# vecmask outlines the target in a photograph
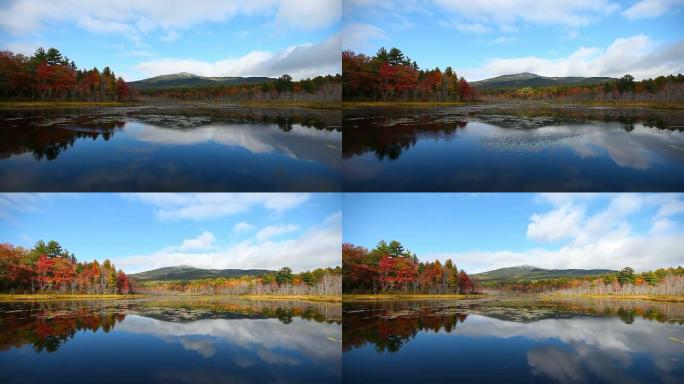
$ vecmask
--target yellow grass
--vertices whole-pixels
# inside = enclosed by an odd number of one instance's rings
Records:
[[[684,296],[680,295],[612,295],[608,294],[604,295],[573,295],[551,294],[543,295],[543,297],[555,298],[556,297],[571,298],[575,297],[584,298],[609,299],[632,299],[657,301],[666,302],[684,302]]]
[[[355,301],[378,300],[386,300],[429,299],[437,299],[441,300],[445,299],[452,300],[457,300],[481,298],[485,295],[474,295],[452,294],[346,294],[341,298],[345,301]]]
[[[11,108],[58,108],[91,107],[115,107],[136,105],[132,103],[114,102],[89,102],[45,101],[36,101],[22,102],[8,101],[6,102],[0,102],[0,108],[8,109]]]
[[[271,102],[242,102],[236,103],[239,105],[253,107],[293,107],[300,108],[323,109],[341,109],[341,102],[304,102],[282,101],[273,101]]]
[[[618,107],[632,107],[658,109],[684,109],[684,103],[680,102],[585,102],[579,104],[584,105],[595,106]]]
[[[115,300],[137,298],[143,297],[140,295],[129,295],[107,294],[60,294],[49,293],[45,294],[0,294],[0,301],[31,301],[54,300]]]
[[[227,297],[244,298],[252,300],[305,300],[309,301],[332,302],[342,302],[342,296],[326,295],[236,295],[234,296],[218,296],[221,297]]]
[[[462,102],[411,102],[389,101],[380,101],[356,102],[346,101],[342,103],[343,109],[363,108],[374,107],[397,108],[414,108],[437,107],[461,106],[468,105],[468,103]]]

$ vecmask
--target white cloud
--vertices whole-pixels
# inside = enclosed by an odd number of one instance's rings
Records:
[[[435,0],[434,2],[443,9],[470,21],[477,21],[481,23],[507,27],[519,22],[551,25],[564,25],[574,27],[585,26],[604,16],[609,15],[619,9],[618,5],[606,0],[495,0],[481,1],[459,0]]]
[[[486,34],[492,32],[492,29],[480,23],[472,23],[457,21],[452,21],[450,22],[440,22],[439,24],[443,26],[456,29],[463,33],[478,34]]]
[[[530,219],[531,221],[528,226],[527,231],[527,236],[532,239],[544,241],[556,241],[574,235],[577,228],[584,217],[584,211],[583,207],[570,204],[565,204],[545,214],[533,214]]]
[[[175,247],[167,247],[151,254],[135,255],[117,258],[112,258],[114,263],[128,273],[133,273],[157,268],[181,265],[189,265],[201,268],[262,268],[275,270],[287,265],[297,272],[318,268],[340,265],[341,261],[340,247],[342,242],[341,229],[341,212],[337,212],[319,224],[309,228],[296,238],[275,241],[267,239],[263,241],[256,241],[252,238],[229,246],[214,248],[209,251],[185,251]]]
[[[255,226],[246,222],[239,222],[233,227],[233,231],[237,233],[246,232],[252,230]]]
[[[23,34],[41,29],[53,22],[72,22],[91,32],[106,32],[126,35],[133,34],[145,34],[155,30],[186,29],[198,24],[212,22],[223,22],[237,17],[257,15],[271,17],[278,26],[299,29],[313,29],[326,27],[338,21],[341,13],[341,0],[296,1],[292,0],[252,0],[248,1],[230,0],[206,0],[191,2],[183,0],[100,0],[95,7],[91,0],[66,0],[62,1],[42,0],[15,0],[4,2],[0,9],[0,27],[16,34]]]
[[[684,1],[680,0],[641,0],[622,12],[622,13],[626,18],[631,20],[647,18],[653,18],[661,16],[671,11],[678,6],[684,5]]]
[[[379,40],[387,40],[388,38],[384,30],[376,26],[365,23],[352,23],[345,26],[342,30],[341,35],[343,40],[342,45],[343,50],[350,49],[356,51],[362,51],[371,47],[371,44]]]
[[[314,44],[306,44],[291,46],[279,52],[261,51],[253,51],[241,57],[228,58],[213,62],[209,62],[192,59],[174,58],[166,58],[144,62],[136,65],[136,69],[146,76],[157,76],[171,73],[186,72],[204,76],[260,76],[277,77],[285,73],[290,74],[293,78],[298,79],[323,75],[341,73],[341,41],[339,36],[335,36],[322,42]]]
[[[179,39],[182,35],[176,31],[174,30],[169,30],[165,35],[160,38],[164,42],[173,42]]]
[[[668,45],[659,45],[645,35],[636,35],[630,37],[617,39],[605,49],[593,47],[581,47],[567,57],[554,59],[549,59],[532,56],[517,58],[496,58],[489,61],[481,68],[469,69],[460,71],[474,76],[469,79],[475,80],[517,72],[530,72],[545,76],[604,76],[619,77],[629,73],[639,79],[684,72],[684,40]]]
[[[299,230],[299,226],[291,224],[286,225],[270,225],[265,227],[258,231],[254,238],[258,241],[262,242],[275,236],[294,232]]]
[[[304,193],[205,193],[185,194],[163,193],[140,193],[136,194],[123,194],[125,198],[149,204],[157,209],[156,214],[159,219],[164,220],[186,219],[193,220],[213,219],[242,213],[258,206],[274,212],[281,212],[299,206],[310,198],[310,194]]]
[[[682,196],[678,194],[547,194],[539,195],[538,200],[553,205],[549,211],[532,215],[528,227],[528,236],[535,240],[566,240],[557,249],[535,248],[519,251],[488,251],[476,250],[463,252],[435,254],[426,256],[428,260],[450,258],[470,272],[478,272],[517,265],[532,265],[544,268],[598,268],[619,269],[625,266],[630,266],[638,270],[647,270],[682,264],[684,260],[684,232],[672,217],[681,214]],[[652,224],[648,230],[635,231],[631,224],[631,219],[636,213],[651,218]],[[589,203],[603,205],[603,209],[587,215]]]
[[[179,249],[182,251],[187,251],[204,250],[208,249],[212,247],[215,240],[215,237],[212,232],[204,231],[198,237],[184,240],[182,244]]]
[[[316,29],[330,25],[340,20],[341,16],[342,0],[318,0],[312,1],[290,0],[281,0],[276,15],[276,22],[307,30]]]

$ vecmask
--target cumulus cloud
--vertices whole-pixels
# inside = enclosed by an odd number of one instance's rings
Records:
[[[211,248],[215,239],[213,233],[205,231],[198,236],[199,237],[184,240],[179,249],[182,251],[205,250]]]
[[[253,51],[241,57],[233,57],[211,62],[193,59],[175,58],[167,58],[143,62],[136,65],[136,69],[144,75],[148,77],[180,72],[187,72],[203,76],[258,76],[277,77],[286,73],[290,74],[293,78],[298,79],[323,75],[341,73],[341,40],[339,36],[334,36],[322,42],[311,44],[293,45],[279,52],[261,51]]]
[[[308,228],[296,237],[276,241],[269,238],[275,235],[298,230],[296,226],[283,225],[273,229],[269,229],[259,235],[225,247],[213,247],[209,250],[195,249],[183,249],[183,246],[170,246],[149,254],[134,255],[112,259],[114,263],[128,273],[133,273],[157,268],[181,265],[190,265],[195,267],[219,269],[226,268],[262,268],[275,270],[288,265],[296,272],[313,269],[340,265],[341,223],[341,212],[337,212],[316,225]],[[194,245],[204,245],[213,243],[206,240],[207,235],[203,241],[194,238]]]
[[[677,7],[684,5],[684,0],[642,0],[637,2],[622,12],[622,13],[626,18],[631,20],[649,18],[653,18],[661,16],[671,11]]]
[[[310,194],[304,193],[224,193],[220,194],[206,193],[183,194],[165,193],[139,193],[137,194],[123,194],[125,198],[151,205],[155,208],[157,217],[161,220],[192,220],[215,219],[245,212],[255,207],[261,207],[267,210],[278,213],[298,206],[310,199]]]
[[[284,234],[291,233],[299,230],[299,226],[291,224],[286,225],[270,225],[265,227],[258,231],[255,237],[256,240],[261,242],[270,238]]]
[[[473,80],[502,75],[514,72],[530,72],[545,76],[604,76],[619,77],[630,72],[637,80],[660,75],[667,75],[684,71],[684,40],[666,45],[659,45],[646,35],[641,34],[629,37],[617,39],[605,49],[594,47],[581,47],[567,57],[553,59],[549,59],[532,56],[517,58],[496,58],[489,61],[481,68],[469,69],[461,72],[473,75]]]
[[[239,222],[233,227],[233,231],[238,233],[245,232],[252,230],[255,226],[246,222]]]
[[[347,49],[358,51],[362,51],[370,47],[372,43],[381,40],[387,40],[388,38],[384,30],[371,24],[363,23],[352,23],[347,25],[343,28],[341,33],[342,39],[342,48],[346,50]]]
[[[520,251],[501,250],[495,251],[476,250],[463,252],[427,255],[430,260],[451,258],[470,271],[478,272],[517,265],[532,265],[544,268],[598,268],[619,269],[625,266],[631,266],[640,271],[681,264],[684,259],[684,249],[680,246],[684,240],[684,230],[675,217],[682,214],[683,197],[678,194],[617,194],[613,195],[581,194],[545,194],[538,197],[539,201],[552,206],[548,211],[531,215],[527,231],[528,238],[537,241],[563,241],[557,248],[538,247]],[[650,228],[635,230],[632,218],[638,214],[650,220]],[[590,204],[602,207],[588,215]]]

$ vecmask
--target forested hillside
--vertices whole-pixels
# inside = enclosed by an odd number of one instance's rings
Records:
[[[343,92],[343,97],[345,101],[359,100],[364,101],[386,101],[390,100],[409,101],[464,101],[473,100],[476,96],[474,90],[463,77],[459,78],[454,70],[449,65],[443,72],[440,68],[428,69],[421,69],[416,62],[397,48],[391,48],[389,51],[381,47],[373,57],[348,51],[342,52]]]
[[[6,51],[0,51],[0,99],[7,100],[18,100],[99,101],[128,101],[134,99],[136,94],[121,77],[117,78],[114,72],[108,67],[104,67],[101,72],[98,68],[86,69],[79,69],[74,62],[55,48],[51,48],[46,51],[39,47],[31,57]]]

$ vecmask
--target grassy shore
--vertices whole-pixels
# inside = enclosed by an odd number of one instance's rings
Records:
[[[292,102],[284,101],[280,102],[274,101],[276,102],[241,102],[235,103],[242,106],[255,107],[282,107],[299,108],[322,109],[341,109],[341,102]]]
[[[31,108],[35,109],[48,108],[72,108],[95,107],[117,107],[139,105],[135,103],[113,102],[82,102],[60,101],[30,101],[26,102],[12,101],[4,101],[0,103],[0,109],[8,109]]]
[[[235,295],[233,296],[219,295],[217,296],[212,296],[210,297],[223,298],[240,298],[252,300],[303,300],[308,301],[331,302],[342,302],[342,296],[324,295]]]
[[[678,295],[570,295],[552,294],[551,294],[541,296],[547,298],[578,298],[601,299],[622,299],[641,300],[645,300],[665,302],[684,302],[684,296]]]
[[[322,295],[143,295],[139,294],[131,295],[104,294],[100,295],[96,294],[65,294],[47,293],[45,294],[0,294],[0,302],[7,301],[32,301],[55,300],[114,300],[138,298],[144,297],[149,298],[190,298],[197,299],[197,298],[210,300],[217,299],[236,298],[254,300],[302,300],[326,302],[342,302],[342,296]]]
[[[485,295],[474,295],[452,294],[345,294],[341,297],[343,301],[361,301],[384,300],[420,300],[424,299],[431,300],[457,300],[481,298]]]
[[[460,102],[420,102],[422,101],[414,102],[388,101],[371,101],[365,102],[357,101],[344,101],[342,104],[342,108],[346,109],[375,107],[390,108],[420,108],[439,107],[462,106],[467,105],[470,103]]]
[[[45,294],[0,294],[0,302],[13,301],[32,301],[55,300],[115,300],[137,298],[143,297],[141,295],[129,295],[107,294],[63,294],[47,293]]]

